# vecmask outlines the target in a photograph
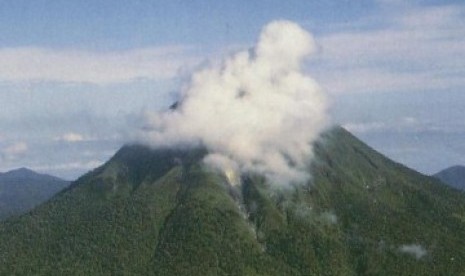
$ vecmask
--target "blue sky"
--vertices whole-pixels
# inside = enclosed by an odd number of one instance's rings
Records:
[[[193,70],[221,57],[253,45],[262,27],[272,20],[285,19],[294,21],[313,33],[319,50],[305,67],[327,92],[333,102],[331,113],[334,122],[343,125],[376,149],[392,158],[424,173],[432,173],[453,164],[465,164],[465,100],[465,5],[460,1],[407,1],[393,0],[331,1],[277,0],[251,1],[102,1],[0,0],[0,172],[22,166],[72,179],[104,162],[126,141],[127,133],[143,110],[159,110],[165,108],[175,99],[176,93]]]
[[[285,3],[277,0],[255,1],[181,1],[177,0],[155,1],[121,1],[94,1],[90,0],[76,1],[52,1],[48,0],[28,1],[2,1],[0,14],[3,39],[1,43],[5,46],[39,45],[55,48],[66,47],[90,49],[119,49],[152,47],[153,45],[194,44],[202,47],[206,46],[236,43],[249,43],[255,39],[262,26],[272,20],[283,18],[323,26],[329,22],[349,20],[366,14],[377,5],[371,1],[340,1],[311,1],[292,0]]]

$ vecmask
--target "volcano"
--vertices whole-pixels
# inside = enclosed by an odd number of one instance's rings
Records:
[[[208,168],[202,161],[207,152],[204,148],[182,149],[152,149],[139,145],[128,145],[119,150],[107,163],[83,176],[62,192],[29,213],[0,223],[0,275],[296,275],[458,275],[465,270],[465,196],[456,190],[442,184],[434,178],[423,175],[390,160],[369,147],[341,127],[336,127],[324,133],[314,146],[315,156],[308,169],[312,177],[308,183],[278,190],[267,183],[266,178],[257,174],[240,175],[241,184],[232,186],[225,175]]]

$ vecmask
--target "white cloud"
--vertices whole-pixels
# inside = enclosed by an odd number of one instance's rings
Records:
[[[87,170],[94,169],[102,165],[105,162],[98,160],[90,160],[88,161],[79,161],[63,163],[58,164],[42,165],[31,166],[32,171],[33,170],[40,171],[56,171],[77,170]]]
[[[2,152],[8,155],[17,155],[25,153],[28,149],[28,145],[26,143],[22,142],[17,142],[6,147]]]
[[[62,135],[55,138],[54,140],[57,141],[74,142],[80,142],[85,140],[84,136],[80,134],[72,132],[68,133],[66,133]]]
[[[404,245],[400,246],[399,250],[403,253],[405,253],[413,256],[417,259],[420,259],[426,255],[427,253],[426,249],[422,246],[417,244],[412,244],[408,245]]]
[[[319,66],[319,70],[315,74],[325,88],[334,93],[348,93],[371,92],[436,90],[465,88],[465,65],[462,61],[465,57],[465,6],[456,6],[436,6],[432,7],[404,6],[395,8],[392,13],[380,15],[381,19],[368,18],[364,21],[365,26],[370,26],[374,20],[382,21],[381,27],[373,27],[350,29],[335,33],[325,34],[318,38],[321,50],[318,57],[315,61]]]
[[[24,142],[15,142],[15,143],[4,146],[4,148],[0,149],[0,157],[2,157],[2,159],[7,160],[9,161],[14,160],[23,155],[28,151],[28,144]]]
[[[290,183],[302,183],[309,179],[307,166],[312,154],[312,143],[326,126],[328,120],[326,96],[314,80],[302,72],[301,64],[314,49],[313,37],[298,25],[287,21],[275,21],[264,27],[256,47],[250,51],[243,51],[225,60],[222,64],[201,70],[193,75],[191,83],[183,91],[184,96],[178,109],[163,113],[148,114],[146,131],[142,135],[144,140],[155,146],[174,146],[186,144],[204,144],[215,157],[207,161],[233,161],[241,172],[261,173],[266,176],[271,183],[285,186]]]
[[[356,134],[377,132],[396,131],[402,132],[409,131],[423,131],[428,130],[432,127],[427,123],[421,122],[417,119],[413,117],[403,117],[393,120],[389,121],[385,121],[353,122],[346,123],[342,125],[345,129]]]
[[[182,70],[197,63],[198,59],[189,53],[190,48],[175,46],[168,47],[151,48],[109,52],[98,52],[64,49],[59,50],[33,47],[7,48],[0,48],[0,81],[11,82],[45,81],[79,83],[90,83],[103,85],[129,82],[139,79],[151,79],[156,80],[173,78]]]

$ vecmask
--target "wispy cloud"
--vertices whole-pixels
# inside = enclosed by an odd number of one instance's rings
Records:
[[[413,131],[425,131],[431,129],[428,123],[421,122],[417,119],[413,117],[404,117],[399,119],[388,121],[379,121],[357,122],[351,122],[343,124],[343,127],[349,131],[359,134],[364,133],[377,132],[396,131],[400,132]]]
[[[46,165],[32,166],[31,169],[39,171],[54,171],[79,170],[88,170],[96,168],[104,163],[103,161],[97,160],[90,160],[88,161],[80,161],[72,162],[57,164]]]
[[[86,135],[74,132],[68,132],[54,138],[54,141],[60,141],[72,143],[88,141],[94,140],[90,137],[86,136]]]
[[[168,47],[151,48],[109,52],[97,52],[63,49],[59,50],[33,47],[11,48],[0,49],[0,81],[9,82],[42,81],[84,83],[90,83],[102,85],[130,82],[139,79],[148,79],[157,80],[174,78],[181,71],[196,64],[198,60],[189,47],[176,46]]]
[[[29,148],[27,143],[23,142],[14,142],[16,143],[9,144],[4,147],[5,148],[0,149],[0,157],[5,160],[13,160],[24,154],[28,151]]]
[[[445,6],[421,6],[395,7],[393,12],[383,15],[379,18],[367,18],[362,23],[358,22],[356,28],[346,28],[342,31],[323,35],[318,38],[321,50],[319,57],[316,61],[318,65],[318,78],[329,91],[335,93],[350,93],[371,92],[435,90],[465,88],[465,65],[462,61],[465,57],[465,5]],[[360,28],[360,23],[366,28]]]
[[[4,149],[4,153],[12,155],[21,154],[27,151],[28,150],[28,146],[26,143],[22,142],[18,142],[8,146]]]

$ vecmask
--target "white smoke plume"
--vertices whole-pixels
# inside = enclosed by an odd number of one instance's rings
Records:
[[[417,244],[410,244],[408,245],[403,245],[399,248],[401,252],[409,254],[415,257],[417,260],[420,259],[426,255],[427,253],[426,249],[422,246]]]
[[[240,175],[240,171],[238,166],[236,162],[225,156],[221,154],[211,153],[205,157],[204,162],[206,164],[213,168],[218,170],[222,172],[232,186],[237,186],[241,184]]]
[[[265,26],[260,35],[257,45],[252,50],[240,52],[220,63],[194,73],[190,82],[182,91],[183,97],[178,108],[163,113],[147,114],[148,126],[145,131],[143,139],[156,147],[187,145],[204,145],[213,156],[206,156],[207,163],[223,169],[237,169],[240,173],[249,172],[263,174],[271,183],[284,186],[293,183],[302,183],[309,180],[308,163],[312,155],[312,144],[326,126],[327,120],[327,101],[323,92],[315,81],[302,72],[302,62],[315,50],[315,44],[312,36],[297,24],[287,21],[274,21]]]

